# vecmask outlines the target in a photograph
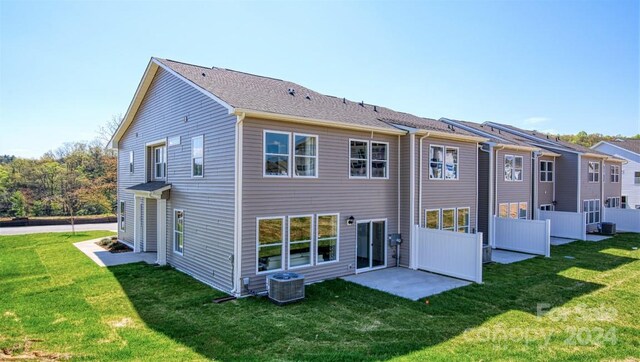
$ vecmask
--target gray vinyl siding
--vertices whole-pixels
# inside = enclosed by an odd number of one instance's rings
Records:
[[[614,197],[621,197],[622,193],[622,166],[620,162],[609,162],[605,161],[604,163],[605,167],[603,181],[604,179],[604,192],[603,199],[605,202],[607,198]],[[611,181],[611,166],[616,165],[620,167],[620,173],[619,182],[615,183]]]
[[[602,171],[601,159],[582,156],[581,159],[581,170],[580,175],[581,189],[581,200],[588,200],[595,199],[602,200],[601,189],[602,185],[601,184],[603,178]],[[588,175],[588,168],[589,162],[596,162],[600,164],[600,178],[598,182],[589,182]]]
[[[229,256],[233,254],[234,230],[234,188],[235,116],[229,115],[227,109],[201,93],[183,81],[160,68],[159,69],[131,125],[119,142],[118,183],[118,198],[127,202],[127,231],[119,233],[119,237],[133,243],[133,194],[123,191],[128,187],[146,181],[145,164],[150,171],[150,162],[145,162],[145,143],[179,135],[181,141],[180,145],[169,147],[167,154],[167,181],[173,185],[167,204],[167,263],[210,285],[225,290],[232,289],[232,268]],[[204,135],[204,178],[191,178],[191,137]],[[183,209],[185,213],[184,238],[184,256],[173,252],[173,209]],[[128,150],[134,150],[135,173],[130,175],[128,169]]]
[[[250,277],[250,289],[258,291],[265,289],[266,274],[257,274],[257,257],[256,226],[258,217],[289,216],[328,213],[339,213],[339,261],[328,264],[294,269],[304,275],[307,282],[314,282],[355,273],[356,253],[356,225],[346,225],[346,219],[352,215],[356,221],[387,218],[387,233],[398,232],[398,136],[394,136],[324,127],[246,118],[243,123],[242,230],[242,277]],[[271,177],[263,177],[263,130],[306,133],[318,136],[319,177],[311,179]],[[389,142],[389,179],[349,179],[349,138]],[[385,241],[387,248],[387,266],[395,266],[393,251]],[[283,267],[287,265],[287,248],[285,244]],[[289,231],[285,228],[285,241]]]
[[[400,246],[400,266],[409,267],[410,243],[411,228],[413,224],[410,218],[410,198],[411,154],[411,135],[406,135],[401,137],[400,142],[400,158],[401,162],[400,167],[401,168],[400,175],[401,190],[400,201],[400,213],[401,233],[403,238],[403,242]]]
[[[483,242],[488,244],[489,236],[489,221],[491,216],[489,212],[490,200],[489,201],[490,173],[490,153],[479,150],[478,155],[478,231],[483,233]]]
[[[543,161],[550,161],[554,162],[553,167],[553,182],[544,182],[540,181],[540,168],[539,163],[537,168],[538,176],[537,174],[538,185],[538,189],[537,193],[538,199],[538,206],[548,204],[552,204],[554,200],[554,185],[556,178],[557,172],[556,167],[556,163],[553,156],[543,156],[539,158],[538,162]]]
[[[146,202],[146,213],[145,211],[147,225],[146,226],[145,247],[144,251],[149,252],[157,251],[157,202],[155,199],[147,199]]]
[[[423,140],[423,170],[419,172],[419,157],[416,157],[416,175],[423,177],[422,202],[422,210],[418,210],[420,200],[416,200],[416,222],[424,226],[424,210],[431,209],[470,207],[470,230],[477,228],[477,210],[478,154],[478,143],[455,141],[428,137]],[[440,146],[459,147],[459,180],[437,180],[429,179],[429,148],[431,144]],[[416,180],[416,195],[419,195],[419,180]],[[419,145],[416,145],[416,152],[420,152]]]
[[[527,202],[528,211],[527,215],[530,220],[532,207],[531,203],[532,195],[532,191],[531,187],[532,183],[532,173],[531,156],[530,152],[511,150],[504,149],[495,151],[496,157],[495,165],[496,171],[496,203],[495,210],[498,210],[498,205],[502,203]],[[506,181],[504,173],[505,159],[505,155],[519,156],[523,158],[522,181]]]
[[[577,198],[579,177],[578,168],[578,154],[556,150],[552,150],[562,156],[556,158],[556,173],[555,171],[556,188],[555,199],[557,203],[555,210],[559,211],[576,212],[580,212],[583,210],[577,210]]]

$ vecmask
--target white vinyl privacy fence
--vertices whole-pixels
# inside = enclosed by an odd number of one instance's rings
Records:
[[[551,224],[550,220],[530,220],[494,217],[495,230],[494,235],[496,248],[532,254],[543,255],[549,258],[550,254]]]
[[[609,208],[603,208],[603,221],[615,223],[617,231],[622,231],[635,232],[640,233],[640,209],[631,209]]]
[[[550,220],[551,226],[551,236],[556,237],[582,240],[586,240],[586,213],[555,211],[548,211],[540,210],[538,216],[539,220]]]
[[[415,228],[415,249],[413,249],[414,266],[419,269],[471,281],[478,283],[482,283],[482,233],[472,234],[422,228],[416,225]]]

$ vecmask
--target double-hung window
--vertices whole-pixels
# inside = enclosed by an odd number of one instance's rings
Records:
[[[318,137],[316,136],[301,134],[293,134],[294,142],[294,177],[317,177]]]
[[[283,266],[284,224],[284,217],[277,217],[275,218],[260,218],[257,220],[258,268],[258,272],[281,270]]]
[[[182,255],[184,251],[184,211],[176,209],[174,212],[174,238],[173,242],[174,246],[174,251],[178,254]]]
[[[588,181],[592,183],[594,183],[599,182],[600,168],[600,163],[596,162],[589,162],[588,165]]]
[[[600,223],[600,200],[594,199],[592,200],[583,200],[583,210],[586,214],[586,223],[591,224]]]
[[[125,231],[125,230],[126,224],[125,226],[126,220],[126,205],[125,201],[120,201],[120,230]]]
[[[162,146],[158,146],[153,148],[153,161],[154,165],[153,174],[155,180],[164,180],[166,176],[166,148],[163,144]]]
[[[202,136],[193,137],[191,141],[191,164],[192,177],[203,177],[204,157],[204,136],[200,135]]]
[[[384,142],[377,142],[371,141],[371,178],[388,178],[388,154],[389,144]]]
[[[264,131],[264,176],[277,176],[286,177],[290,176],[290,149],[289,147],[291,134],[286,132]]]
[[[431,145],[429,149],[429,179],[436,179],[457,180],[459,176],[459,149],[455,147],[450,147]]]
[[[350,169],[350,178],[368,178],[369,174],[368,170],[369,156],[369,145],[368,141],[358,140],[350,140],[350,153],[349,157]]]
[[[451,208],[453,209],[442,209],[442,230],[446,230],[453,231],[455,230],[455,225],[456,223],[455,216],[456,209]]]
[[[429,209],[425,211],[425,227],[431,229],[436,229],[450,231],[454,231],[466,233],[470,232],[470,207],[464,207],[462,208]]]
[[[317,253],[317,264],[335,261],[338,260],[338,253],[339,237],[338,233],[339,229],[339,214],[325,214],[323,215],[317,215],[316,231]]]
[[[621,198],[619,197],[608,197],[606,201],[606,206],[610,208],[620,208],[621,204]]]
[[[505,181],[523,181],[523,156],[505,155],[504,164],[504,177]]]
[[[129,151],[129,171],[130,173],[134,173],[134,153],[133,151]]]
[[[311,256],[311,246],[313,234],[313,216],[309,215],[310,216],[289,216],[289,254],[288,256],[289,268],[307,266],[311,265],[312,261]]]
[[[543,182],[552,182],[553,180],[553,174],[554,162],[552,161],[540,161],[540,181]]]
[[[433,229],[441,229],[440,211],[439,209],[435,209],[433,210],[426,210],[425,215],[425,224],[426,228]]]
[[[457,211],[457,230],[458,232],[469,233],[470,221],[470,209],[468,208],[458,208]]]
[[[613,183],[619,183],[620,179],[620,166],[618,165],[611,165],[610,168],[611,175],[610,176],[610,181]]]
[[[636,171],[634,173],[634,184],[638,185],[639,183],[640,185],[640,172]]]

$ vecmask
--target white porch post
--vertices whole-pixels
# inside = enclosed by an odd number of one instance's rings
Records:
[[[134,225],[134,252],[139,252],[139,245],[140,243],[139,232],[141,229],[139,224],[140,220],[139,216],[140,214],[138,197],[134,195],[134,213],[133,217]]]
[[[166,232],[167,234],[166,225],[166,221],[167,217],[166,212],[166,199],[158,199],[157,202],[157,259],[156,263],[160,265],[166,265]]]

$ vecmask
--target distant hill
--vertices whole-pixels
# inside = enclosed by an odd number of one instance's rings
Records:
[[[589,134],[583,131],[581,131],[574,135],[559,135],[562,140],[587,147],[591,147],[600,141],[607,140],[613,140],[617,139],[626,138],[640,139],[640,134],[631,137],[627,137],[619,135],[614,136],[604,135],[599,133]]]

